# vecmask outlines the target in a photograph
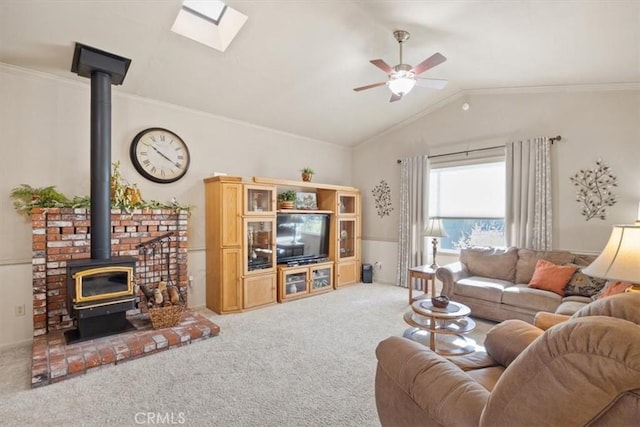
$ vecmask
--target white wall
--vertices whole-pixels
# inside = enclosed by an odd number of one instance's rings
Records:
[[[445,153],[468,149],[501,145],[508,141],[539,136],[562,136],[562,141],[553,145],[553,199],[554,207],[553,248],[587,252],[599,252],[605,244],[613,224],[635,222],[640,195],[640,91],[636,85],[622,90],[607,88],[558,88],[554,92],[482,94],[478,92],[462,94],[442,107],[412,122],[379,136],[356,147],[353,154],[353,185],[361,189],[363,196],[363,262],[374,262],[379,259],[386,259],[395,264],[397,243],[399,200],[399,166],[395,160],[409,156]],[[575,189],[568,179],[581,168],[593,168],[598,158],[604,159],[618,179],[619,185],[615,190],[619,202],[610,208],[606,220],[593,219],[587,222],[580,214],[579,206],[575,199]],[[381,180],[386,180],[391,186],[393,209],[391,216],[379,218],[375,211],[371,191]],[[386,282],[395,283],[395,270],[380,275]],[[469,111],[463,111],[461,107],[464,102],[471,104]],[[440,265],[445,258],[438,256]],[[421,93],[415,96],[429,96]]]
[[[145,200],[169,201],[173,197],[194,207],[189,226],[189,266],[194,279],[190,300],[192,306],[205,305],[204,222],[203,179],[213,172],[222,172],[243,177],[260,176],[299,180],[301,167],[310,166],[315,170],[314,180],[321,183],[351,185],[351,150],[328,143],[309,139],[166,104],[122,94],[115,85],[112,94],[112,160],[121,162],[120,172],[130,183],[138,185]],[[0,272],[1,282],[0,315],[0,346],[29,339],[32,333],[31,308],[31,224],[13,210],[9,196],[11,189],[23,183],[38,187],[52,185],[68,196],[89,195],[90,105],[90,81],[70,75],[68,80],[0,64],[0,124],[3,140],[0,144],[0,200],[0,233],[3,243],[0,247]],[[128,152],[131,141],[138,132],[149,127],[164,127],[173,131],[183,138],[188,145],[192,159],[189,172],[180,182],[164,185],[150,182],[138,175],[131,163]],[[25,303],[27,314],[23,317],[15,317],[14,306]]]
[[[361,189],[363,197],[363,263],[382,262],[382,269],[374,271],[375,281],[395,283],[399,196],[399,167],[395,160],[408,156],[440,153],[503,144],[508,140],[562,134],[563,141],[554,145],[554,248],[596,252],[604,246],[612,224],[634,222],[640,195],[640,90],[558,90],[554,92],[489,94],[469,93],[414,121],[362,144],[353,151],[330,144],[119,93],[115,86],[113,92],[112,161],[120,160],[122,175],[141,189],[144,198],[166,201],[175,196],[180,202],[195,205],[189,228],[189,266],[194,279],[190,302],[192,306],[204,305],[205,291],[203,178],[216,171],[242,176],[266,176],[299,180],[299,169],[307,165],[316,169],[315,182],[352,185]],[[68,196],[89,194],[89,80],[72,78],[65,80],[0,64],[0,126],[4,140],[0,145],[0,200],[0,235],[4,244],[0,246],[0,271],[2,296],[0,303],[0,347],[31,338],[31,224],[15,213],[8,198],[10,189],[22,183],[38,186],[54,185]],[[193,159],[190,170],[181,181],[166,186],[149,182],[137,174],[128,157],[129,143],[140,130],[154,126],[170,128],[188,143]],[[592,167],[598,158],[605,160],[619,178],[618,203],[612,207],[606,220],[583,221],[568,178],[580,168]],[[394,210],[386,218],[379,218],[375,212],[371,191],[383,179],[391,185]],[[14,308],[24,303],[27,315],[16,318]],[[439,255],[437,260],[442,264],[455,258]],[[470,102],[471,108],[465,112],[460,109],[462,102]]]

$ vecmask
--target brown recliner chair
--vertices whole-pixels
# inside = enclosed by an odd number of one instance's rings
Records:
[[[497,325],[488,333],[485,342],[486,351],[458,357],[444,358],[420,344],[404,338],[392,337],[381,342],[376,351],[378,362],[375,387],[377,410],[383,426],[585,426],[640,426],[640,293],[627,293],[606,298],[589,304],[567,320],[544,331],[521,320],[508,320]]]

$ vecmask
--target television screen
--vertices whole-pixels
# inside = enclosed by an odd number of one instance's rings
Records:
[[[285,213],[278,213],[277,218],[276,247],[277,263],[298,262],[318,258],[327,257],[329,252],[329,228],[330,218],[329,214]]]

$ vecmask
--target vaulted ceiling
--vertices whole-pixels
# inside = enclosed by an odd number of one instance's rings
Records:
[[[181,6],[181,0],[0,0],[0,62],[89,83],[70,72],[75,41],[133,59],[124,83],[113,90],[120,91],[345,146],[352,146],[441,104],[467,90],[577,85],[632,84],[640,82],[640,1],[533,1],[438,1],[258,0],[226,1],[228,5],[248,16],[247,22],[225,52],[214,50],[169,31]],[[390,91],[384,86],[357,93],[352,88],[386,80],[385,74],[368,61],[380,57],[392,66],[398,63],[398,45],[391,33],[398,28],[412,33],[404,48],[404,63],[415,65],[437,51],[447,57],[447,61],[422,76],[450,80],[443,91],[417,87],[400,102],[389,103]]]

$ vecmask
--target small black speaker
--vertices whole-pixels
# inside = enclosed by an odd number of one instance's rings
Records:
[[[361,274],[363,284],[364,283],[372,283],[373,281],[373,268],[371,264],[362,264],[362,269]]]

